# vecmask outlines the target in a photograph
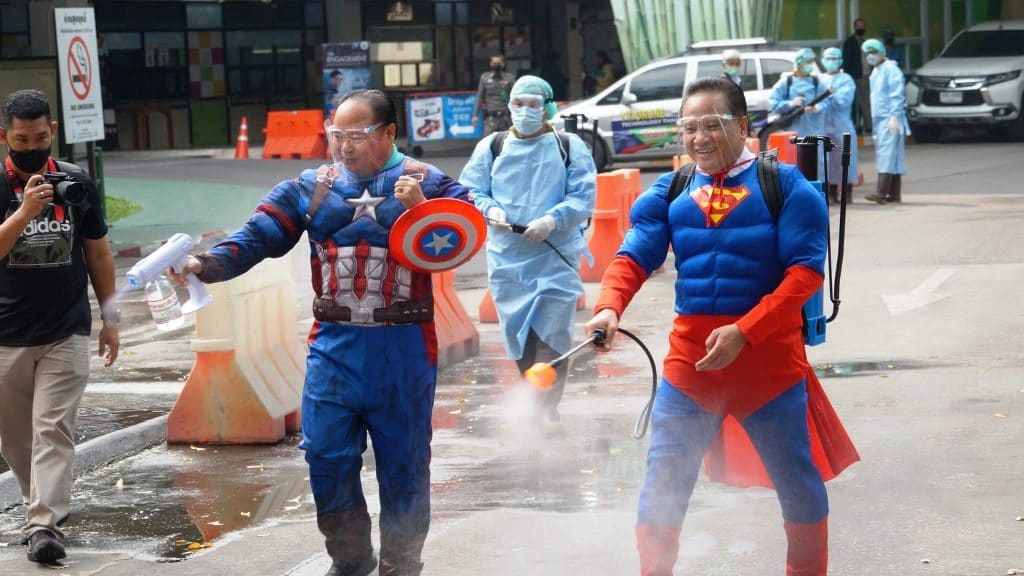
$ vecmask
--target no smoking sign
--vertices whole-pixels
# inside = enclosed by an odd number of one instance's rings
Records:
[[[85,41],[79,36],[75,36],[70,43],[67,56],[70,79],[71,89],[75,96],[80,100],[85,100],[89,94],[92,78],[92,74],[89,51]]]

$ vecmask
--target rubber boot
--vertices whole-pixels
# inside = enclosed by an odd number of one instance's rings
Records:
[[[865,199],[880,204],[887,204],[890,200],[892,185],[894,174],[884,173],[879,173],[875,193],[871,194],[865,196]]]
[[[678,553],[681,528],[670,526],[637,525],[636,530],[637,545],[640,561],[640,576],[672,576],[672,569],[677,559]]]
[[[401,537],[390,534],[386,530],[382,530],[381,537],[381,547],[380,576],[419,576],[424,565],[421,561],[421,553],[427,534],[411,537]]]
[[[828,568],[828,543],[827,516],[815,524],[801,524],[785,522],[784,526],[788,542],[786,576],[826,576]]]
[[[327,576],[369,576],[378,564],[373,552],[370,534],[371,527],[369,513],[364,509],[323,513],[318,513],[318,527],[325,538],[327,552],[334,562]]]
[[[892,180],[890,194],[888,198],[889,202],[897,203],[901,203],[901,175],[897,174],[892,175]]]

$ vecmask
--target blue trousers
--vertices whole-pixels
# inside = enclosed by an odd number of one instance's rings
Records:
[[[428,346],[432,345],[433,329],[414,325],[366,327],[322,323],[310,347],[303,397],[302,447],[310,469],[310,482],[316,504],[319,524],[327,539],[328,551],[337,563],[356,565],[370,553],[370,524],[360,478],[362,455],[367,447],[367,432],[373,443],[381,506],[381,563],[416,565],[430,522],[429,477],[431,422],[437,367],[429,361]]]
[[[686,395],[663,379],[657,391],[652,417],[652,437],[648,455],[648,472],[640,494],[637,525],[678,527],[682,524],[703,458],[721,425],[723,418],[704,411]],[[807,415],[807,396],[805,383],[801,381],[746,418],[741,423],[759,453],[777,492],[784,520],[795,523],[812,524],[822,520],[828,513],[827,493],[821,476],[811,457]]]

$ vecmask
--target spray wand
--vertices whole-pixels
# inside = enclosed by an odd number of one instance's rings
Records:
[[[602,346],[608,336],[604,330],[597,329],[584,341],[566,353],[548,363],[538,362],[525,371],[524,375],[531,384],[537,389],[543,391],[550,389],[557,377],[556,367],[578,353],[590,344]],[[636,336],[627,330],[620,328],[617,331],[635,341],[641,348],[647,357],[650,365],[652,377],[652,386],[650,396],[635,424],[634,431],[634,438],[639,439],[645,437],[649,424],[653,404],[657,389],[658,377],[656,364],[652,354],[643,342]]]

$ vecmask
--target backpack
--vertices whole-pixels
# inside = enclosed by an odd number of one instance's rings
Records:
[[[570,140],[568,135],[562,131],[555,130],[556,140],[558,144],[560,155],[567,170],[571,164],[571,159],[569,154],[570,148]],[[508,134],[507,130],[496,132],[490,144],[490,149],[492,157],[492,161],[499,156],[503,148],[505,140]]]
[[[773,222],[777,222],[782,206],[783,200],[781,192],[781,183],[778,169],[777,150],[758,153],[758,179],[764,201],[772,218]],[[678,170],[673,177],[666,198],[669,205],[689,186],[692,180],[696,164],[691,162]]]

